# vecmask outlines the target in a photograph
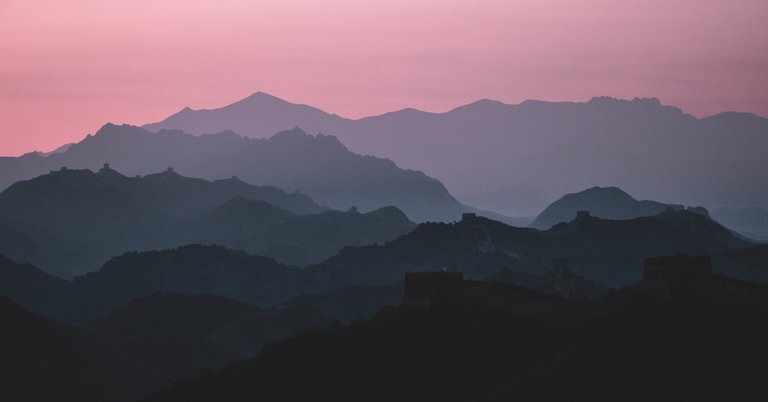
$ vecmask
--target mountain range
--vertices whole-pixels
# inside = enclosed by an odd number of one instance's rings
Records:
[[[768,283],[768,247],[748,242],[703,214],[689,210],[668,208],[656,215],[617,221],[584,215],[544,230],[514,227],[482,217],[467,216],[457,223],[424,223],[393,240],[364,246],[349,246],[320,263],[301,268],[280,263],[274,259],[216,246],[193,245],[160,251],[128,252],[109,260],[100,269],[70,281],[54,277],[29,264],[19,264],[0,255],[0,321],[4,327],[0,369],[14,373],[0,377],[0,391],[12,400],[29,401],[62,397],[78,400],[131,400],[157,390],[150,400],[193,400],[214,392],[225,398],[218,381],[229,383],[233,400],[254,395],[243,390],[239,373],[267,360],[270,370],[282,370],[276,361],[291,365],[306,361],[297,346],[309,342],[316,353],[338,351],[336,340],[351,347],[350,354],[372,353],[367,345],[382,345],[399,338],[392,347],[419,354],[428,339],[439,339],[441,356],[450,345],[473,354],[505,350],[518,361],[523,349],[506,350],[511,338],[526,349],[557,350],[569,363],[583,360],[559,348],[574,341],[552,336],[564,333],[562,324],[552,328],[528,317],[511,317],[494,309],[446,311],[439,317],[387,307],[371,321],[359,322],[403,298],[402,279],[406,272],[462,271],[469,279],[511,284],[559,309],[578,326],[566,332],[578,336],[579,349],[630,336],[634,331],[667,326],[698,311],[718,329],[732,313],[722,314],[718,308],[740,293],[707,282],[702,300],[715,305],[715,310],[684,309],[647,328],[643,317],[659,317],[672,311],[656,302],[639,301],[630,288],[608,293],[608,287],[620,287],[640,279],[642,260],[649,256],[682,252],[712,256],[714,271],[739,278]],[[580,372],[577,365],[562,372],[542,371],[572,388],[569,375]],[[307,376],[288,376],[300,391],[287,399],[305,398]],[[63,175],[76,174],[81,185],[100,173],[68,170]],[[735,301],[755,309],[768,304],[751,297]],[[359,362],[335,356],[332,371],[349,363],[358,368]],[[488,349],[460,348],[468,342],[477,346],[479,339],[491,340]],[[427,389],[414,385],[415,396],[436,395]],[[469,369],[500,373],[485,365],[491,360],[482,358],[483,365]],[[272,387],[279,383],[270,376],[256,376]],[[481,381],[482,371],[461,383]],[[319,214],[292,215],[311,218],[339,211],[326,211]],[[599,322],[605,313],[613,323],[607,327]],[[234,203],[265,202],[235,197]],[[476,328],[478,338],[457,335],[473,333],[465,328]],[[765,286],[745,284],[750,293]],[[538,362],[544,356],[537,352],[529,357]],[[87,185],[77,192],[93,194]],[[735,279],[722,279],[729,285],[741,282]],[[321,353],[315,362],[332,358]],[[363,338],[347,335],[362,330]],[[372,344],[368,337],[385,337]],[[61,199],[56,192],[49,192],[50,198]],[[117,173],[107,171],[102,174],[114,178]],[[370,388],[362,384],[355,393]],[[283,395],[277,388],[269,394]],[[393,208],[388,213],[403,215]]]
[[[615,220],[625,220],[640,217],[657,215],[669,209],[674,210],[680,210],[686,208],[681,205],[671,205],[649,200],[638,201],[622,190],[616,187],[595,187],[576,193],[567,194],[545,208],[533,221],[529,226],[540,229],[547,229],[561,222],[569,222],[581,210],[599,218]],[[690,209],[708,215],[708,210],[701,208]]]
[[[345,211],[353,206],[365,212],[391,205],[397,206],[415,221],[438,220],[452,220],[468,209],[451,196],[441,183],[421,172],[401,169],[389,160],[352,153],[333,136],[305,134],[300,128],[280,132],[266,139],[253,139],[242,137],[230,131],[201,136],[193,136],[177,130],[154,133],[138,127],[107,124],[96,133],[60,152],[45,157],[33,152],[17,158],[0,158],[0,188],[61,168],[96,170],[105,163],[128,176],[145,175],[165,170],[170,167],[181,174],[212,180],[235,177],[252,184],[274,186],[290,192],[299,191],[325,206]]]
[[[763,153],[768,147],[768,119],[751,114],[727,112],[704,118],[696,118],[674,107],[663,105],[658,99],[637,98],[630,101],[598,96],[586,102],[547,102],[531,100],[514,105],[484,99],[440,114],[409,109],[353,120],[326,113],[310,106],[293,104],[260,91],[234,104],[211,110],[194,110],[186,108],[162,121],[143,126],[149,130],[180,129],[197,135],[230,129],[242,135],[258,138],[267,137],[277,130],[297,125],[312,133],[321,132],[335,135],[352,151],[390,159],[402,167],[419,170],[442,181],[463,202],[510,216],[533,216],[559,195],[594,186],[618,186],[633,194],[677,204],[701,205],[711,210],[727,207],[739,208],[768,205],[768,177],[761,173],[768,169]]]
[[[678,287],[674,297],[660,297],[652,283],[640,282],[599,299],[583,303],[574,303],[505,285],[504,291],[516,296],[507,300],[497,298],[499,286],[473,281],[464,285],[468,294],[461,293],[461,285],[438,287],[441,292],[429,307],[409,304],[383,309],[370,320],[347,326],[306,331],[267,346],[256,357],[235,362],[220,370],[179,381],[152,394],[146,401],[156,402],[225,400],[230,401],[360,401],[452,401],[677,400],[723,400],[735,397],[753,401],[766,398],[768,386],[753,372],[768,355],[764,339],[768,334],[768,287],[717,275],[694,275]]]
[[[387,286],[400,281],[406,272],[461,271],[468,278],[510,283],[562,297],[588,298],[603,295],[608,287],[620,287],[641,279],[643,258],[684,252],[695,255],[711,255],[716,272],[755,282],[768,282],[768,247],[747,242],[704,215],[681,210],[627,220],[609,220],[587,217],[556,225],[547,231],[513,227],[481,217],[469,218],[453,224],[425,223],[394,240],[365,246],[349,246],[322,262],[302,268],[284,264],[273,259],[215,246],[190,245],[169,250],[125,253],[108,261],[98,270],[68,281],[48,275],[31,265],[17,264],[7,259],[0,267],[0,293],[42,314],[73,323],[86,322],[133,299],[159,293],[201,294],[224,297],[262,308],[272,308],[298,298],[315,304],[317,295],[338,293],[332,298],[348,300],[333,304],[334,315],[347,319],[358,317],[379,307],[382,300],[392,300],[394,294],[384,288],[369,288],[370,298],[365,291],[346,292],[342,290]],[[552,277],[564,264],[570,274]],[[566,295],[557,289],[572,288]],[[338,313],[350,309],[358,312]],[[357,302],[348,305],[350,297]]]
[[[455,298],[448,291],[427,308],[414,305],[384,307],[370,320],[341,324],[328,311],[340,311],[377,298],[380,306],[395,305],[402,296],[402,286],[347,288],[335,292],[302,297],[267,310],[217,296],[159,292],[130,300],[77,328],[40,316],[0,295],[0,320],[4,329],[0,335],[0,389],[5,400],[30,401],[62,399],[83,401],[174,400],[360,400],[509,400],[558,400],[578,394],[599,400],[622,393],[627,370],[639,392],[650,397],[661,390],[724,396],[735,389],[764,392],[764,384],[748,374],[765,356],[765,313],[768,309],[768,287],[714,274],[687,281],[675,291],[676,297],[662,298],[652,286],[640,283],[581,302],[514,286],[470,281],[467,289],[475,297],[488,297],[491,305]],[[16,265],[0,257],[0,287],[15,289],[13,273],[34,271],[33,267]],[[477,290],[502,290],[526,296],[504,302]],[[178,249],[192,261],[214,248]],[[387,386],[372,395],[371,386],[384,382]],[[140,264],[123,273],[142,267],[145,273],[157,268]],[[122,276],[112,268],[111,283]],[[159,253],[141,257],[146,263]],[[682,377],[699,388],[680,383]],[[733,350],[734,341],[747,347]],[[34,297],[53,297],[36,291]],[[701,386],[701,378],[712,378]]]
[[[185,177],[171,170],[139,177],[126,177],[107,165],[97,172],[67,168],[14,184],[0,194],[0,252],[15,260],[33,263],[59,276],[70,277],[95,270],[111,257],[132,250],[147,250],[172,247],[191,243],[218,244],[274,257],[290,264],[305,265],[322,261],[347,245],[363,245],[392,239],[412,229],[414,224],[397,208],[386,207],[363,214],[354,209],[344,212],[332,211],[320,206],[307,196],[299,193],[287,193],[274,187],[249,185],[236,178],[212,181]]]

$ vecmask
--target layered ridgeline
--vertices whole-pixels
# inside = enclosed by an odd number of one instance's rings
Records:
[[[583,298],[598,296],[607,290],[597,282],[617,288],[641,279],[643,258],[682,252],[694,255],[712,255],[715,271],[735,277],[760,282],[768,282],[768,248],[746,242],[704,215],[683,211],[666,211],[660,215],[626,220],[606,220],[590,217],[560,224],[546,231],[514,227],[483,218],[469,218],[454,224],[432,223],[422,224],[409,233],[387,243],[347,248],[321,263],[302,268],[286,265],[269,258],[212,246],[187,246],[171,250],[130,253],[111,259],[99,270],[69,282],[53,278],[32,267],[9,264],[1,270],[0,292],[41,313],[72,322],[87,321],[134,298],[159,293],[207,294],[233,299],[263,308],[269,308],[303,295],[328,293],[361,286],[385,286],[401,281],[405,272],[461,271],[469,278],[512,283],[562,297]],[[348,305],[363,306],[359,312],[339,315],[348,318],[375,310],[377,300],[391,300],[392,293],[371,290],[351,294],[356,302]],[[344,308],[340,301],[335,308]]]
[[[467,395],[503,395],[519,401],[526,395],[546,395],[532,400],[560,399],[564,395],[616,396],[625,388],[617,383],[616,360],[635,367],[640,361],[642,379],[633,378],[638,388],[680,386],[681,372],[691,376],[692,389],[701,389],[700,378],[715,375],[710,383],[723,392],[733,392],[735,384],[765,386],[744,373],[765,358],[765,312],[768,307],[767,287],[711,274],[677,289],[686,297],[663,300],[653,286],[636,285],[620,290],[605,298],[580,303],[514,286],[503,286],[504,291],[523,296],[509,299],[490,297],[491,304],[448,298],[430,309],[402,307],[383,310],[370,321],[340,327],[321,307],[300,301],[266,311],[239,302],[215,296],[180,294],[155,294],[129,301],[78,329],[34,314],[0,295],[1,338],[0,387],[8,400],[29,401],[60,399],[84,401],[133,400],[165,386],[152,400],[243,400],[264,399],[317,400],[319,392],[322,400],[371,399],[369,384],[387,382],[385,400],[463,399]],[[310,297],[331,303],[342,298],[350,305],[361,291]],[[715,348],[711,345],[746,343],[748,353],[734,355],[732,348]],[[355,380],[317,388],[318,372],[324,385],[338,378]],[[217,373],[210,371],[235,360],[249,357],[258,352],[256,358],[233,363]],[[304,330],[289,339],[263,347],[266,342],[291,336],[298,328]],[[485,284],[485,289],[500,289],[497,285]],[[656,376],[658,366],[669,371]],[[604,381],[595,386],[588,378]],[[419,363],[404,366],[402,360]],[[396,305],[397,299],[382,302]],[[289,389],[280,385],[290,381]]]
[[[768,120],[748,113],[725,113],[698,119],[674,107],[662,105],[657,99],[635,99],[631,101],[600,97],[584,102],[555,102],[527,101],[514,105],[484,99],[440,114],[408,109],[356,120],[344,119],[304,105],[295,105],[263,93],[256,93],[240,102],[213,110],[184,110],[161,122],[145,126],[152,131],[177,128],[199,134],[231,129],[239,134],[254,137],[268,137],[276,130],[299,125],[310,133],[321,132],[338,136],[352,151],[389,158],[402,167],[421,170],[439,179],[464,202],[511,216],[533,216],[558,195],[597,185],[618,186],[634,194],[643,194],[649,198],[704,206],[711,210],[726,207],[768,206],[768,161],[763,154],[768,147]]]
[[[394,207],[387,207],[362,214],[353,209],[346,212],[331,211],[319,206],[308,196],[298,193],[287,193],[274,187],[249,185],[236,178],[212,181],[184,177],[171,170],[139,177],[127,177],[105,165],[100,171],[64,169],[49,173],[31,180],[18,182],[0,193],[0,252],[17,261],[33,263],[59,276],[70,277],[97,269],[109,258],[127,251],[166,248],[192,243],[219,244],[277,258],[287,263],[304,265],[321,261],[348,245],[363,245],[392,239],[412,229],[413,225],[403,213]]]
[[[210,179],[235,176],[249,183],[274,186],[291,191],[298,190],[320,203],[335,209],[345,210],[354,206],[366,212],[389,205],[397,206],[415,221],[436,220],[451,220],[467,209],[452,197],[441,183],[421,172],[401,169],[389,160],[352,153],[333,136],[309,135],[297,128],[275,134],[267,139],[253,139],[242,137],[230,131],[197,137],[178,131],[162,131],[155,134],[137,127],[107,124],[94,135],[90,135],[62,152],[47,156],[31,153],[18,158],[0,158],[0,187],[7,187],[17,180],[28,179],[60,167],[96,169],[106,162],[116,169],[130,176],[158,172],[171,166],[185,175]]]
[[[657,215],[669,209],[674,210],[686,209],[681,205],[674,205],[648,200],[637,200],[622,190],[616,187],[594,187],[577,193],[568,194],[549,205],[535,218],[530,227],[541,229],[547,229],[561,222],[569,222],[580,211],[587,211],[593,216],[605,219],[622,220],[640,217]],[[705,214],[709,213],[703,208],[690,208],[691,211]]]
[[[691,277],[672,298],[660,298],[653,284],[640,283],[588,304],[568,303],[515,287],[504,287],[508,298],[501,297],[499,287],[479,282],[464,285],[444,286],[429,308],[407,304],[382,310],[373,319],[347,326],[306,331],[268,346],[253,358],[235,362],[221,370],[177,382],[145,399],[152,402],[263,401],[470,401],[518,401],[533,402],[579,400],[600,401],[619,400],[731,400],[734,396],[748,400],[768,399],[768,387],[754,372],[768,357],[768,346],[764,341],[768,333],[768,286],[704,274]]]
[[[768,242],[768,208],[751,207],[749,208],[724,208],[713,211],[712,214],[713,218],[717,220],[727,227],[749,238],[764,242]]]
[[[296,304],[279,309],[264,311],[243,303],[213,296],[174,294],[157,294],[136,299],[102,316],[85,326],[75,327],[36,314],[0,295],[0,320],[3,330],[0,336],[0,373],[0,391],[4,400],[26,402],[47,400],[90,401],[133,401],[157,388],[179,379],[196,375],[222,366],[235,360],[253,356],[267,342],[293,335],[297,330],[315,328],[333,323],[335,319],[309,304]]]

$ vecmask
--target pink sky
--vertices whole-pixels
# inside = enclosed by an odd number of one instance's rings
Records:
[[[586,100],[597,94],[619,97],[655,96],[698,117],[732,109],[768,116],[768,1],[656,0],[558,0],[407,0],[365,1],[354,0],[302,1],[281,0],[231,1],[134,0],[130,1],[0,0],[0,155],[14,155],[33,150],[46,151],[95,131],[106,122],[140,124],[159,120],[185,107],[204,108],[220,107],[260,90],[293,102],[310,104],[346,117],[358,117],[409,107],[438,112],[485,97],[515,104],[525,99]]]

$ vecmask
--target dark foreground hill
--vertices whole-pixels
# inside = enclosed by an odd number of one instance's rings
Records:
[[[337,320],[308,304],[297,304],[278,309],[263,311],[241,303],[212,296],[169,294],[157,294],[141,299],[136,299],[98,319],[86,328],[76,328],[39,316],[0,296],[0,375],[0,399],[4,401],[35,402],[40,401],[128,401],[147,394],[158,387],[182,378],[199,375],[207,370],[217,369],[234,360],[251,357],[270,341],[291,336],[298,330],[324,327]]]
[[[452,197],[441,183],[419,171],[401,169],[389,160],[352,153],[333,136],[306,134],[298,128],[278,133],[267,139],[248,139],[229,131],[197,137],[178,131],[164,131],[153,133],[138,127],[107,124],[96,133],[73,145],[64,152],[45,157],[32,153],[18,158],[0,158],[0,188],[4,188],[19,180],[29,179],[64,166],[73,169],[96,169],[106,162],[117,170],[130,176],[158,172],[170,167],[187,175],[209,179],[236,176],[249,183],[275,186],[290,191],[298,190],[320,203],[335,209],[345,210],[354,206],[365,212],[391,205],[397,206],[415,221],[438,220],[452,220],[466,208]]]
[[[360,245],[392,239],[410,230],[413,225],[402,212],[392,206],[360,215],[355,209],[345,212],[325,211],[306,196],[298,193],[288,194],[274,187],[249,185],[235,178],[215,181],[188,178],[171,171],[139,177],[126,177],[107,166],[96,172],[69,169],[52,172],[28,181],[18,182],[0,194],[0,240],[0,252],[16,260],[34,263],[60,276],[67,277],[95,270],[110,257],[127,251],[166,248],[191,243],[218,244],[278,258],[288,263],[307,264],[321,261],[347,245]]]
[[[145,370],[125,355],[113,344],[86,331],[68,326],[34,314],[5,298],[0,296],[0,387],[0,399],[4,401],[30,402],[59,400],[74,401],[127,401],[141,394],[138,390],[155,381],[150,370]]]
[[[764,338],[768,333],[768,288],[715,275],[686,282],[675,298],[658,297],[652,285],[639,284],[596,302],[577,304],[529,294],[524,303],[539,301],[551,311],[567,313],[568,320],[551,320],[552,315],[516,313],[517,309],[494,298],[496,306],[468,303],[446,292],[432,307],[403,306],[384,309],[371,320],[344,327],[305,332],[266,347],[255,358],[236,362],[217,372],[179,382],[152,395],[147,401],[327,401],[444,401],[663,400],[762,400],[768,397],[768,386],[758,372],[768,354]],[[473,291],[473,298],[484,297]]]
[[[634,285],[600,299],[605,290],[563,269],[537,276],[517,269],[503,269],[489,276],[490,283],[472,281],[456,304],[442,305],[445,294],[430,312],[402,307],[383,311],[372,320],[324,330],[307,329],[367,317],[382,306],[396,304],[403,296],[400,285],[340,287],[332,291],[296,297],[264,310],[220,297],[222,293],[261,300],[261,294],[289,294],[297,288],[320,289],[328,287],[317,271],[291,269],[269,260],[219,248],[195,246],[169,251],[125,255],[93,274],[71,283],[47,278],[44,273],[6,261],[0,268],[0,290],[23,302],[58,314],[71,297],[77,298],[78,319],[92,322],[84,329],[75,329],[35,316],[53,349],[43,356],[81,366],[61,378],[88,376],[93,365],[107,378],[97,384],[87,384],[62,393],[78,400],[121,400],[128,395],[142,395],[162,385],[259,353],[254,360],[245,360],[221,371],[176,385],[154,400],[249,400],[254,399],[303,400],[313,395],[316,400],[467,400],[561,400],[560,390],[567,389],[585,397],[603,399],[648,381],[677,387],[680,377],[669,380],[676,370],[704,380],[720,398],[723,388],[711,376],[722,376],[724,387],[744,387],[745,392],[765,391],[739,368],[762,358],[768,302],[767,287],[714,274],[677,289],[674,297],[666,298],[646,284]],[[35,337],[16,333],[31,313],[0,315],[5,335],[12,337],[2,345],[20,350],[3,367],[12,370],[22,356],[31,360],[16,376],[0,377],[0,388],[41,383],[43,391],[57,388],[56,365],[35,364]],[[765,272],[768,262],[761,246],[722,252],[714,261],[738,261],[744,272]],[[495,297],[498,289],[510,289],[523,297]],[[298,337],[264,347],[265,343],[290,336],[297,330],[304,330]],[[542,289],[545,293],[497,282],[524,284]],[[75,346],[56,339],[70,333]],[[481,297],[491,302],[463,303]],[[730,364],[736,364],[737,371],[723,371]],[[738,350],[718,347],[739,344]],[[663,361],[661,372],[651,369]],[[78,352],[86,344],[89,352]],[[474,275],[487,271],[475,268]]]

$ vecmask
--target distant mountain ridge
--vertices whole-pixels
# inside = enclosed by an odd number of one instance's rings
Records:
[[[129,176],[158,172],[170,167],[183,174],[208,179],[236,176],[249,183],[274,186],[289,191],[298,190],[320,203],[336,209],[345,210],[354,206],[365,212],[394,204],[415,221],[454,219],[467,209],[449,194],[440,182],[420,172],[401,169],[389,160],[355,154],[347,150],[336,137],[323,135],[308,135],[298,128],[277,133],[266,139],[251,139],[242,137],[230,131],[196,137],[179,131],[161,131],[156,134],[138,127],[107,124],[94,135],[90,135],[64,152],[46,157],[35,154],[28,154],[18,158],[0,158],[0,189],[22,179],[28,179],[63,166],[72,169],[97,169],[107,162],[113,167]]]
[[[330,114],[311,106],[289,103],[269,94],[259,91],[241,100],[223,108],[204,110],[194,110],[187,107],[160,122],[148,124],[141,127],[154,132],[164,129],[178,129],[190,134],[201,135],[230,130],[244,136],[256,138],[265,138],[294,126],[308,127],[312,133],[322,131],[330,135],[334,130],[315,130],[316,127],[326,127],[330,128],[347,120],[339,116]],[[222,128],[222,121],[226,121],[227,127]]]
[[[256,93],[241,101],[218,109],[202,111],[186,110],[163,121],[144,126],[151,130],[178,128],[200,134],[230,129],[242,135],[264,137],[275,127],[288,128],[298,124],[307,131],[336,135],[351,151],[385,157],[406,168],[417,169],[439,179],[465,203],[511,216],[532,216],[558,195],[593,186],[618,186],[632,193],[679,203],[702,205],[708,208],[768,206],[768,177],[759,173],[768,170],[768,163],[762,154],[768,147],[768,119],[753,114],[728,112],[698,119],[674,107],[664,105],[656,98],[617,99],[608,97],[595,97],[586,102],[549,102],[530,100],[514,105],[485,99],[438,114],[408,109],[353,120],[341,118],[316,109],[293,104],[264,93]]]
[[[751,281],[768,282],[768,247],[755,245],[736,236],[730,231],[704,215],[682,210],[627,220],[607,220],[591,217],[559,224],[547,231],[514,227],[480,217],[466,219],[454,224],[426,223],[407,234],[383,243],[345,248],[325,261],[303,268],[282,264],[270,258],[214,246],[190,245],[168,250],[126,253],[111,259],[98,270],[69,282],[55,278],[30,265],[18,264],[0,257],[0,293],[40,313],[71,322],[85,322],[133,299],[159,293],[199,294],[225,297],[263,308],[295,302],[326,306],[336,317],[355,318],[398,295],[380,287],[400,282],[405,272],[460,271],[469,279],[490,280],[512,283],[559,296],[586,297],[606,292],[604,285],[620,287],[641,279],[643,258],[682,252],[694,255],[712,255],[716,272]],[[355,306],[346,306],[344,300],[357,300]],[[364,289],[346,294],[344,289]],[[564,260],[568,272],[561,269]]]
[[[141,177],[127,177],[106,166],[95,173],[89,170],[63,169],[12,185],[0,195],[0,252],[18,261],[33,263],[65,278],[95,270],[109,258],[127,251],[166,248],[193,243],[218,244],[272,256],[288,263],[304,265],[321,261],[347,245],[360,245],[392,239],[412,229],[414,224],[398,208],[388,207],[362,214],[353,209],[346,212],[331,211],[319,206],[307,196],[299,193],[288,194],[274,187],[249,185],[236,178],[212,181],[184,177],[170,170]]]
[[[725,208],[716,210],[711,213],[713,217],[727,227],[749,238],[764,242],[768,242],[768,208],[754,207],[737,209],[731,208]]]
[[[594,216],[605,219],[622,220],[640,217],[657,215],[668,209],[675,210],[686,209],[683,205],[664,204],[656,201],[644,200],[639,201],[617,187],[593,187],[576,193],[567,194],[547,207],[535,218],[530,227],[541,229],[547,229],[558,223],[571,221],[579,211],[585,211]],[[701,209],[695,210],[705,214],[707,210]]]

